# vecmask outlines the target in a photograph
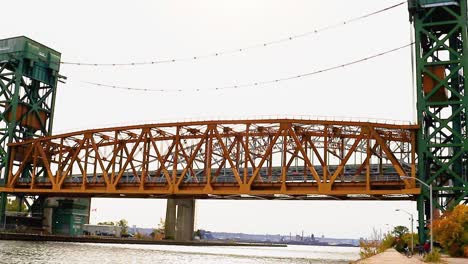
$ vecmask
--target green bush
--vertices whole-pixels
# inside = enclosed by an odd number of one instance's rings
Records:
[[[378,254],[377,248],[379,247],[379,242],[370,240],[361,240],[360,243],[360,252],[359,252],[361,259],[364,259],[372,256]]]
[[[431,262],[436,263],[440,262],[441,258],[441,255],[439,249],[435,248],[431,251],[431,252],[426,255],[424,259],[425,262]]]
[[[382,252],[386,250],[388,248],[387,245],[392,244],[393,237],[390,233],[385,235],[380,231],[379,231],[374,228],[373,228],[372,232],[369,238],[367,239],[362,239],[360,242],[360,256],[362,259],[367,258]]]
[[[378,251],[379,253],[383,252],[388,249],[393,247],[395,244],[395,238],[391,233],[387,233],[381,243],[379,247],[378,246]]]

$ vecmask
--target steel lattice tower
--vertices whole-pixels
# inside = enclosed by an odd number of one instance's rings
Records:
[[[60,77],[59,73],[61,53],[23,36],[14,38],[0,40],[0,185],[4,185],[8,180],[8,168],[12,166],[19,166],[18,161],[8,159],[11,154],[8,148],[9,143],[19,142],[43,136],[51,135],[57,84]],[[0,220],[5,215],[7,194],[2,193],[0,204]],[[26,170],[22,177],[31,177],[31,170]],[[34,171],[34,175],[39,175],[45,171]],[[33,158],[30,163],[41,162]]]
[[[446,211],[462,202],[467,203],[468,186],[467,177],[468,172],[467,153],[468,149],[467,130],[467,113],[468,99],[465,95],[467,84],[468,55],[467,38],[467,0],[452,1],[442,0],[409,0],[410,18],[414,22],[415,36],[415,51],[418,122],[421,126],[418,135],[418,177],[433,188],[433,198],[434,210]],[[419,226],[419,237],[421,243],[425,240],[430,213],[429,204],[429,190],[421,185],[421,194],[418,198]]]

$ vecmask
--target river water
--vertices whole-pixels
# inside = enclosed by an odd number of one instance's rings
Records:
[[[237,263],[247,264],[252,263],[285,263],[289,264],[302,263],[312,264],[317,263],[348,263],[359,258],[359,248],[353,247],[305,246],[294,245],[286,247],[224,247],[216,246],[210,247],[190,246],[154,245],[95,244],[70,243],[56,242],[0,241],[0,263],[96,263],[100,264],[135,263],[154,263],[183,264],[187,263],[200,264],[219,264],[224,263],[228,264]]]

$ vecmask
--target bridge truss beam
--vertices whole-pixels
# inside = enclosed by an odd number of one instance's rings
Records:
[[[259,196],[278,198],[286,196],[307,198],[321,195],[345,198],[379,197],[383,199],[411,199],[412,195],[420,193],[413,180],[401,180],[399,176],[416,176],[416,125],[394,125],[371,123],[282,119],[273,120],[208,121],[146,125],[82,131],[11,144],[11,155],[8,182],[0,191],[15,193],[86,196],[124,196],[144,197],[161,195],[166,196],[187,196],[203,198]]]

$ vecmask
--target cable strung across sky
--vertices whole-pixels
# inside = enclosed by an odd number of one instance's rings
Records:
[[[318,74],[335,70],[356,64],[377,58],[388,54],[393,53],[411,46],[415,43],[411,43],[372,55],[356,60],[342,64],[305,73],[293,75],[285,77],[263,81],[252,82],[241,84],[235,84],[231,85],[205,89],[191,89],[187,90],[179,89],[157,89],[123,86],[107,84],[93,82],[87,81],[80,81],[83,83],[89,84],[95,86],[110,88],[115,89],[135,91],[152,92],[192,92],[213,91],[244,88],[276,83],[302,78]]]
[[[72,62],[64,61],[60,63],[64,65],[87,66],[137,66],[179,62],[190,61],[194,61],[207,58],[223,56],[224,55],[238,53],[253,49],[265,47],[282,43],[310,36],[355,22],[385,12],[403,5],[407,1],[403,1],[394,5],[369,13],[334,24],[299,34],[271,41],[261,43],[236,49],[220,51],[197,56],[175,58],[147,61],[120,63],[100,63],[78,62]]]

